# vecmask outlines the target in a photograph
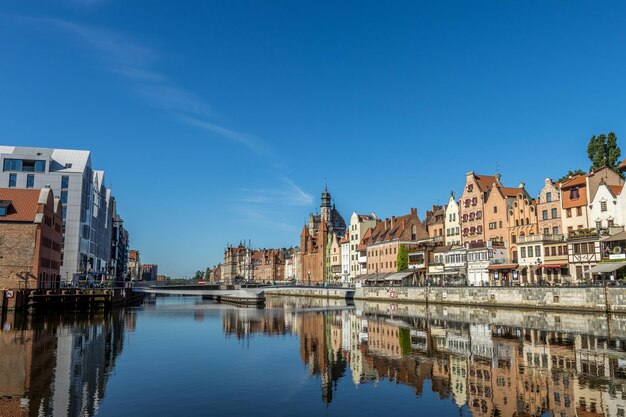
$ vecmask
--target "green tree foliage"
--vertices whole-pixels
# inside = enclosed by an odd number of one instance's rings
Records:
[[[403,328],[399,328],[399,332],[398,334],[399,340],[399,344],[401,351],[402,355],[407,355],[411,353],[411,349],[410,330],[407,328],[401,327]]]
[[[198,270],[195,274],[193,279],[196,280],[203,280],[205,275],[205,272]]]
[[[570,170],[565,176],[561,177],[558,181],[560,183],[564,182],[570,178],[571,177],[578,175],[582,175],[586,174],[585,172],[579,169],[578,170],[572,171]]]
[[[405,245],[400,245],[397,255],[397,271],[400,272],[408,269],[408,250]]]
[[[589,142],[587,150],[588,156],[592,163],[591,168],[593,170],[606,166],[615,171],[615,172],[619,172],[617,168],[621,154],[621,150],[617,144],[617,138],[614,132],[609,132],[609,135],[601,134],[597,136],[592,136]]]

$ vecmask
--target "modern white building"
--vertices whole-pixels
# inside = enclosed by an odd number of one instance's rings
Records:
[[[353,212],[350,219],[349,230],[350,267],[350,277],[353,279],[364,273],[361,270],[358,258],[358,252],[357,248],[367,230],[375,227],[378,220],[375,214],[368,215],[364,215]]]
[[[40,189],[49,184],[55,194],[60,196],[62,202],[64,223],[63,230],[64,236],[61,269],[61,279],[67,283],[76,283],[80,281],[99,281],[107,277],[112,235],[113,211],[110,202],[112,197],[110,192],[104,185],[104,172],[91,169],[90,151],[4,146],[0,146],[0,187],[33,188]]]
[[[505,264],[508,259],[508,253],[507,249],[504,245],[496,244],[490,241],[483,245],[469,246],[467,249],[467,275],[468,285],[475,286],[482,286],[489,285],[490,281],[489,274],[489,267],[492,265],[498,265]]]

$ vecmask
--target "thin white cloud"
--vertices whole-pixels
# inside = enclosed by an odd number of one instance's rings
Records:
[[[191,92],[178,87],[156,68],[156,63],[161,56],[155,50],[146,46],[125,32],[80,24],[61,19],[49,18],[17,17],[13,19],[37,30],[50,29],[69,35],[70,39],[83,47],[99,64],[99,68],[119,76],[133,83],[134,89],[152,105],[173,112],[182,112],[207,117],[212,114],[210,106],[203,100]]]
[[[259,140],[254,136],[232,130],[192,117],[180,114],[179,118],[182,122],[225,138],[245,146],[256,153],[263,155],[269,155],[272,153],[265,143]]]
[[[256,225],[261,225],[270,229],[275,229],[288,232],[297,232],[298,228],[291,224],[277,220],[275,213],[267,214],[258,208],[242,206],[236,208],[237,211],[242,219],[250,223],[254,223]]]

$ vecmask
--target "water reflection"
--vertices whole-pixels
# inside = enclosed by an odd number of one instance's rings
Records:
[[[9,313],[2,317],[0,339],[0,416],[91,416],[96,413],[104,396],[107,381],[123,348],[125,330],[132,331],[136,325],[134,311],[117,310],[93,315],[29,315]]]
[[[300,339],[300,355],[310,374],[321,376],[322,401],[329,404],[337,393],[337,380],[350,377],[354,385],[376,383],[385,380],[413,387],[416,396],[421,397],[426,386],[441,399],[453,401],[461,415],[484,416],[623,416],[626,409],[626,354],[624,350],[626,339],[621,332],[617,338],[577,333],[586,324],[594,327],[595,321],[580,315],[560,314],[557,321],[577,323],[572,329],[552,330],[550,313],[508,312],[527,316],[539,324],[533,328],[528,328],[450,320],[430,317],[429,308],[422,306],[424,314],[412,316],[396,316],[398,305],[361,305],[360,309],[321,311],[254,311],[230,310],[223,313],[224,332],[231,333],[236,329],[239,338],[256,332],[271,336],[294,331]],[[616,317],[619,327],[624,318]],[[484,311],[494,317],[496,313]]]
[[[134,414],[158,395],[147,390],[144,398],[121,398],[120,393],[129,391],[139,375],[129,372],[129,360],[117,362],[125,346],[133,361],[142,361],[159,388],[173,369],[185,368],[189,383],[168,390],[173,402],[189,404],[188,415],[205,415],[209,405],[230,413],[229,398],[217,395],[204,404],[199,396],[187,397],[190,386],[207,385],[207,393],[233,391],[227,381],[242,381],[262,366],[246,359],[267,344],[254,343],[256,337],[290,349],[294,354],[291,360],[269,364],[265,369],[293,370],[320,390],[307,390],[318,404],[324,404],[327,414],[346,413],[346,404],[357,415],[381,414],[362,405],[366,395],[385,403],[389,394],[385,387],[394,384],[410,387],[401,400],[419,409],[426,401],[445,402],[453,409],[450,415],[479,416],[623,416],[626,409],[626,316],[586,315],[558,313],[365,303],[349,306],[340,301],[293,298],[271,299],[264,310],[215,305],[194,297],[156,299],[139,310],[119,310],[86,316],[44,316],[4,315],[0,324],[0,416],[84,416],[105,415],[103,401],[111,405],[107,411],[127,416],[127,406],[137,405]],[[202,354],[151,351],[159,356],[143,355],[147,347],[181,335],[199,347]],[[254,386],[257,403],[270,395],[271,384]],[[210,373],[216,366],[215,357],[233,374],[231,379]],[[111,377],[116,366],[127,375],[113,383]],[[302,402],[285,402],[285,410],[298,410]],[[161,404],[145,411],[145,415],[159,414]],[[117,389],[105,399],[107,383]],[[253,404],[249,405],[261,415],[271,415]],[[138,327],[130,345],[126,339]],[[258,357],[271,358],[264,350]],[[246,349],[231,349],[241,343]],[[275,375],[266,376],[276,384]],[[158,368],[150,366],[160,359]]]

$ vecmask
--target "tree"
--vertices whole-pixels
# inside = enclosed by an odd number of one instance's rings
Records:
[[[400,272],[408,269],[408,250],[405,245],[400,245],[397,255],[397,271]]]
[[[577,175],[583,175],[587,174],[583,171],[579,169],[578,170],[572,171],[570,170],[565,176],[561,177],[558,181],[560,183],[562,183],[566,181],[570,178]]]
[[[212,268],[208,267],[205,273],[204,277],[208,280],[211,278],[211,269]]]
[[[621,154],[621,150],[617,144],[617,138],[614,132],[609,132],[609,135],[601,134],[597,136],[592,136],[589,142],[587,150],[588,156],[592,163],[591,170],[597,169],[606,166],[616,172],[619,172],[617,168]]]
[[[206,274],[202,271],[198,270],[195,274],[193,279],[196,280],[203,280],[205,275]]]

